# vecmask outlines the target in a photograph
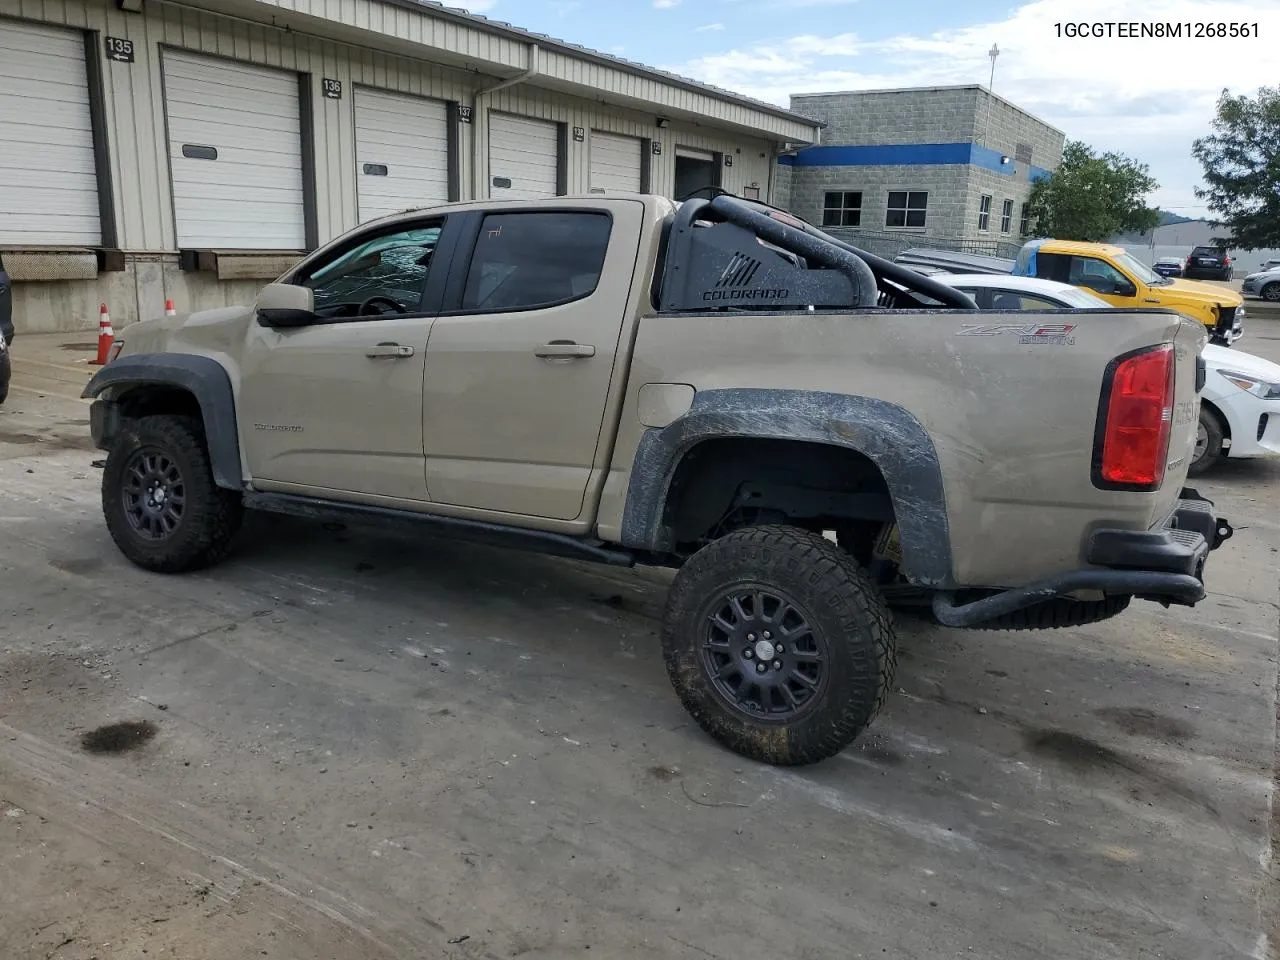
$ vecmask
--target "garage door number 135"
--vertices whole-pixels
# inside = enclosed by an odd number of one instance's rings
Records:
[[[108,36],[104,38],[106,55],[109,60],[118,62],[131,63],[135,62],[134,41],[127,39]]]

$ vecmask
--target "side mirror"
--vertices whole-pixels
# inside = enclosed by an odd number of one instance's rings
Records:
[[[272,328],[286,328],[306,326],[315,322],[317,318],[314,309],[314,292],[309,288],[292,284],[272,283],[264,287],[259,295],[256,306],[258,322],[261,326]]]
[[[1137,290],[1134,284],[1127,281],[1116,283],[1114,294],[1121,297],[1131,297],[1136,296]]]

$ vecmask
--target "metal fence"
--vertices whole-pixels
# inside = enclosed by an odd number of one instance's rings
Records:
[[[824,227],[824,231],[854,246],[890,260],[908,248],[925,248],[1014,259],[1023,244],[1015,242],[966,238],[952,238],[918,234],[880,232],[844,227]]]

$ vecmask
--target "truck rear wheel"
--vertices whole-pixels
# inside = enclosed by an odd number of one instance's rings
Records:
[[[121,552],[136,565],[155,572],[180,573],[212,565],[224,557],[240,525],[243,509],[239,494],[216,487],[199,420],[186,416],[154,415],[127,422],[107,456],[102,487],[103,510],[108,530]]]
[[[819,534],[785,526],[764,526],[735,531],[707,545],[681,567],[669,594],[661,637],[668,674],[684,706],[707,733],[735,752],[776,766],[815,763],[842,751],[868,726],[885,702],[896,668],[896,641],[891,615],[879,592],[848,554]]]

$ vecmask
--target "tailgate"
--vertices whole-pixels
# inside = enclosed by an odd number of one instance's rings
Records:
[[[1160,490],[1154,522],[1161,520],[1172,510],[1186,478],[1188,469],[1193,456],[1196,439],[1200,403],[1199,392],[1202,385],[1199,379],[1198,368],[1201,352],[1207,340],[1205,326],[1190,320],[1182,320],[1175,337],[1175,400],[1172,414],[1173,418],[1165,480]]]

